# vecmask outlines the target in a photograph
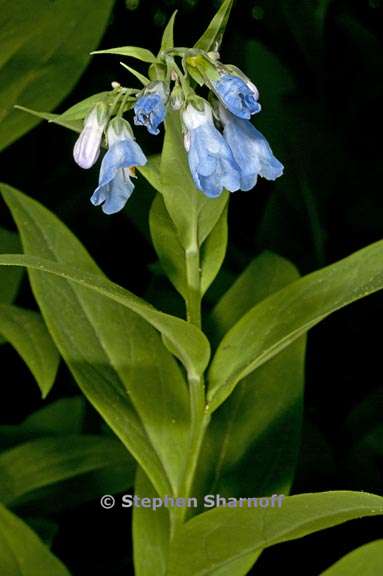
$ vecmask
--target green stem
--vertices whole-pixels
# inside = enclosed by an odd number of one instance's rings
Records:
[[[187,301],[187,321],[201,328],[201,305],[200,282],[200,257],[199,248],[197,242],[193,242],[186,251],[186,266],[188,290]]]
[[[187,498],[191,496],[195,474],[204,437],[210,418],[206,410],[206,402],[204,382],[203,376],[189,373],[188,378],[190,402],[190,441],[185,460],[185,465],[182,478],[180,483],[179,492],[180,497]],[[187,298],[187,321],[201,328],[201,291],[200,283],[201,279],[200,268],[200,253],[197,238],[186,251],[186,264],[188,291]],[[186,508],[174,508],[172,516],[172,537],[177,529],[184,521],[187,510]]]

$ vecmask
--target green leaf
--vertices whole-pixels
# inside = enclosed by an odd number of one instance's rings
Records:
[[[89,61],[89,51],[97,46],[106,26],[113,4],[113,0],[99,0],[96,5],[92,0],[62,0],[55,2],[44,0],[35,3],[32,10],[29,0],[20,0],[16,2],[4,0],[1,7],[0,26],[0,120],[1,124],[0,149],[4,148],[21,136],[38,123],[34,117],[27,118],[13,108],[16,103],[31,108],[39,107],[44,110],[50,110],[57,106],[75,85]]]
[[[383,572],[383,539],[371,542],[359,547],[346,555],[328,569],[321,573],[321,576],[359,576],[361,573],[364,576],[380,576]]]
[[[90,111],[96,104],[100,102],[104,102],[109,103],[113,97],[112,92],[108,91],[104,91],[93,95],[79,102],[72,106],[59,116],[62,118],[69,121],[74,120],[82,120]]]
[[[33,311],[10,305],[0,304],[0,333],[17,351],[26,363],[34,376],[41,391],[43,397],[46,397],[54,383],[59,363],[59,355],[56,347],[49,333],[43,320],[39,314]]]
[[[174,23],[177,12],[177,10],[175,10],[172,15],[167,25],[164,30],[162,38],[161,47],[161,51],[163,51],[171,49],[174,47]]]
[[[210,368],[209,375],[210,384],[209,393],[210,407],[212,411],[229,396],[238,382],[292,343],[328,315],[342,307],[381,289],[383,285],[383,240],[371,245],[336,263],[306,276],[274,294],[251,309],[225,336],[219,346]]]
[[[189,168],[183,142],[179,119],[179,114],[169,112],[167,116],[165,137],[161,163],[161,185],[159,189],[163,196],[166,208],[176,227],[181,244],[187,250],[197,243],[200,247],[218,221],[224,209],[228,199],[228,193],[224,192],[219,198],[209,198],[195,188]]]
[[[0,573],[4,576],[38,576],[42,575],[57,576],[70,576],[70,574],[63,564],[56,558],[29,527],[17,517],[0,504]]]
[[[218,11],[212,20],[207,29],[197,42],[196,41],[195,47],[203,50],[208,51],[215,49],[216,45],[220,45],[229,18],[233,3],[233,0],[224,0],[221,5]]]
[[[114,439],[100,436],[63,436],[32,440],[0,453],[0,501],[7,505],[16,505],[29,493],[40,488],[93,471],[124,463],[128,482],[129,475],[132,483],[135,469],[134,461],[130,458],[124,446]]]
[[[201,294],[204,294],[214,280],[222,265],[226,253],[228,238],[228,224],[227,220],[228,206],[228,202],[222,212],[219,219],[209,235],[202,245],[201,250],[201,261],[200,265],[201,271]]]
[[[50,436],[78,434],[82,431],[85,413],[84,397],[63,398],[51,403],[34,412],[29,416],[20,424],[16,425],[0,426],[0,448],[13,446],[12,445],[43,436]]]
[[[210,482],[206,488],[209,493],[215,491],[239,497],[256,493],[288,492],[291,486],[298,451],[302,412],[305,343],[302,339],[289,347],[259,369],[242,380],[226,402],[214,413],[208,431],[205,450],[204,465],[209,470]],[[234,325],[246,312],[263,299],[297,279],[298,274],[294,266],[284,259],[269,252],[265,252],[251,263],[222,298],[211,313],[210,324],[215,341]]]
[[[175,227],[166,209],[165,204],[161,195],[157,193],[152,204],[149,216],[149,220],[151,235],[155,249],[163,269],[179,293],[186,299],[188,291],[186,272],[185,250],[181,244]]]
[[[170,549],[168,576],[201,576],[229,574],[230,564],[263,548],[305,536],[314,532],[332,527],[352,519],[383,514],[383,498],[372,494],[342,491],[304,494],[285,497],[281,507],[267,508],[216,508],[192,518],[176,535]]]
[[[26,232],[34,231],[32,243],[36,247],[33,252],[39,254],[50,255],[51,259],[40,258],[32,256],[2,256],[1,261],[10,265],[23,266],[43,270],[67,279],[101,294],[123,305],[143,318],[169,340],[177,352],[179,358],[190,372],[203,372],[207,365],[209,358],[209,345],[206,338],[199,329],[178,318],[160,312],[130,292],[94,273],[97,268],[83,249],[81,261],[83,270],[78,274],[78,268],[72,265],[73,257],[66,257],[64,265],[54,260],[52,250],[45,238],[46,231],[43,224],[47,218],[47,223],[51,223],[50,219],[54,220],[56,226],[60,225],[65,232],[69,234],[66,228],[51,214],[39,204],[23,194],[6,185],[1,185],[1,191],[17,222],[23,230],[22,238],[24,246],[26,241]],[[28,218],[30,226],[26,226],[23,218]]]
[[[15,299],[22,279],[22,271],[15,269],[10,274],[4,273],[4,270],[0,270],[0,303],[9,304]],[[0,247],[1,253],[19,253],[21,250],[21,243],[18,234],[9,231],[2,228],[0,228]]]
[[[148,162],[145,166],[137,167],[137,169],[144,177],[155,190],[160,190],[161,186],[161,175],[160,171],[161,159],[161,154],[156,154],[158,155],[153,155],[148,158]]]
[[[140,81],[144,86],[148,84],[149,83],[149,79],[147,78],[139,72],[137,71],[133,68],[129,66],[122,62],[119,63],[126,69]]]
[[[19,110],[27,113],[37,117],[59,125],[79,133],[82,129],[84,123],[80,120],[76,120],[70,119],[69,120],[63,119],[61,114],[57,114],[37,111],[23,106],[15,106],[15,108]]]
[[[135,576],[166,576],[167,559],[169,542],[169,513],[167,508],[159,508],[155,510],[142,507],[135,507],[133,510],[133,530],[134,558]],[[158,493],[154,489],[152,485],[142,470],[138,468],[137,472],[135,486],[135,494],[139,497],[147,497],[152,499],[158,497]]]
[[[91,52],[91,54],[95,55],[102,54],[113,54],[131,57],[149,63],[155,63],[157,60],[153,53],[148,49],[132,46],[127,46],[125,47],[119,47],[110,49]]]
[[[187,415],[187,389],[178,366],[161,342],[158,334],[140,316],[148,320],[171,339],[187,360],[192,370],[207,362],[207,342],[199,330],[190,330],[186,322],[159,312],[128,292],[105,279],[82,246],[54,216],[30,198],[4,187],[3,192],[20,228],[24,248],[28,252],[49,256],[51,260],[37,259],[39,272],[30,274],[32,286],[39,305],[57,345],[84,393],[143,467],[159,492],[167,494],[176,489],[180,462],[183,458],[183,441],[186,437]],[[61,278],[40,273],[42,269],[58,272]],[[29,263],[37,260],[32,256],[23,256]]]

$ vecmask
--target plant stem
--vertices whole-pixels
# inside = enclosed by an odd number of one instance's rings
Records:
[[[185,498],[190,497],[199,457],[204,437],[210,418],[206,410],[206,403],[204,381],[203,376],[189,373],[188,378],[190,402],[190,441],[185,460],[185,465],[180,484],[179,493],[180,497]],[[188,290],[187,301],[187,321],[193,324],[200,328],[201,324],[200,253],[197,239],[196,239],[186,251],[186,263]],[[172,519],[172,536],[178,526],[183,523],[186,514],[187,508],[175,508]]]
[[[188,289],[187,302],[187,321],[201,328],[201,305],[200,282],[200,257],[199,248],[197,242],[193,242],[190,247],[186,251],[186,264]]]

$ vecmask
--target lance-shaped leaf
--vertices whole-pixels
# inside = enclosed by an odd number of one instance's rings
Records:
[[[175,11],[174,11],[165,28],[163,34],[161,44],[161,50],[168,50],[173,48],[174,46],[174,24],[175,18],[177,14],[177,10]]]
[[[342,491],[305,494],[285,497],[280,508],[276,502],[272,508],[270,499],[268,508],[216,508],[195,517],[185,524],[175,537],[171,545],[168,576],[206,576],[229,575],[232,563],[244,558],[263,548],[305,536],[314,532],[332,527],[352,519],[383,514],[383,498],[372,494]]]
[[[201,477],[208,475],[208,485],[203,488],[209,493],[217,492],[241,496],[253,493],[288,492],[292,482],[299,443],[302,411],[305,341],[301,339],[241,381],[226,402],[213,414],[205,445],[204,463]],[[226,333],[248,310],[268,296],[296,280],[299,276],[293,265],[285,259],[266,251],[250,264],[214,308],[210,316],[210,331],[214,340]]]
[[[194,47],[207,51],[213,50],[219,46],[229,18],[233,3],[233,0],[223,0],[221,6],[204,33],[196,43]]]
[[[1,453],[0,458],[0,501],[7,505],[14,505],[21,502],[26,495],[38,489],[93,471],[99,470],[124,463],[127,480],[133,482],[135,467],[134,462],[122,444],[113,438],[94,436],[78,435],[74,436],[63,436],[33,440],[17,446]]]
[[[183,443],[187,421],[187,392],[185,383],[176,362],[161,343],[159,336],[143,318],[144,317],[175,341],[184,339],[186,357],[193,346],[193,338],[197,337],[194,353],[200,360],[198,344],[202,335],[199,331],[185,332],[186,322],[161,313],[123,289],[114,285],[103,276],[80,243],[52,214],[30,198],[4,187],[4,194],[19,226],[25,251],[49,256],[52,260],[38,260],[37,271],[30,274],[33,289],[52,336],[82,390],[140,463],[160,493],[167,493],[175,488],[183,452]],[[42,270],[55,271],[60,277],[40,273]],[[34,256],[24,256],[28,261],[34,261]]]
[[[378,576],[383,574],[383,539],[370,542],[369,543],[359,547],[346,555],[325,571],[321,573],[321,576],[357,576],[361,574],[364,576]]]
[[[139,60],[149,63],[156,63],[156,58],[150,50],[143,48],[131,46],[124,47],[119,47],[105,50],[95,51],[90,54],[96,55],[101,54],[111,54],[132,57]]]
[[[91,0],[83,0],[79,2],[72,0],[61,0],[55,3],[48,0],[40,0],[31,6],[29,0],[5,0],[1,3],[0,22],[0,119],[1,124],[0,139],[0,150],[11,143],[37,124],[37,118],[23,116],[13,106],[17,104],[32,108],[39,107],[44,110],[52,110],[73,88],[89,61],[89,52],[97,46],[107,23],[113,4],[113,0],[99,0],[96,4]]]
[[[21,270],[15,270],[10,274],[4,273],[4,270],[0,271],[0,303],[7,304],[13,302],[19,288],[22,276]],[[14,233],[0,227],[0,251],[4,253],[20,253],[21,249],[21,243],[18,234]]]
[[[142,507],[136,507],[133,511],[133,528],[134,556],[135,576],[166,576],[167,559],[170,533],[169,512],[168,508],[159,508],[154,510]],[[141,498],[146,497],[153,499],[158,498],[158,494],[142,470],[138,468],[135,483],[135,494]]]
[[[49,550],[32,530],[20,519],[0,504],[0,573],[5,576],[35,576],[39,575],[60,576],[70,576],[70,574],[63,564]]]
[[[76,395],[75,397],[63,398],[44,406],[30,415],[22,422],[16,425],[4,425],[0,426],[0,449],[4,449],[20,443],[40,437],[80,434],[83,426],[85,413],[85,398]]]
[[[238,382],[289,345],[328,315],[344,306],[383,288],[383,240],[369,246],[338,262],[323,269],[308,275],[279,291],[254,307],[226,334],[218,348],[209,370],[209,400],[212,411],[228,397]]]
[[[77,267],[67,264],[73,260],[67,256],[64,261],[65,265],[61,264],[52,248],[52,244],[47,240],[44,225],[46,219],[48,224],[52,218],[57,226],[60,222],[39,204],[23,194],[6,185],[1,185],[1,191],[19,226],[25,248],[27,242],[31,254],[44,255],[44,258],[2,256],[2,263],[24,266],[42,270],[59,275],[85,287],[90,288],[125,306],[140,316],[160,332],[172,345],[178,356],[190,373],[201,372],[206,368],[210,354],[208,341],[201,331],[195,327],[180,319],[161,312],[127,290],[107,280],[102,274],[96,276],[94,272],[99,272],[83,248],[83,256],[80,261],[82,269],[80,274]],[[51,260],[46,259],[49,255]],[[64,226],[60,224],[64,231]]]
[[[11,305],[0,305],[0,333],[17,351],[23,359],[33,374],[44,398],[47,395],[54,383],[59,363],[59,356],[58,351],[53,341],[41,316],[36,312]]]

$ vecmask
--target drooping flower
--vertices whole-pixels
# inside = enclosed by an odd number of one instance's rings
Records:
[[[274,180],[282,175],[284,167],[275,157],[266,139],[252,124],[249,120],[239,118],[227,111],[224,107],[220,105],[219,112],[221,120],[224,126],[224,137],[231,150],[240,171],[240,177],[241,181],[240,188],[245,191],[252,189],[256,184],[258,175],[269,180]]]
[[[166,103],[168,98],[168,94],[164,83],[159,80],[148,85],[141,96],[137,100],[134,106],[135,115],[134,122],[137,125],[145,125],[150,134],[156,135],[159,134],[159,130],[158,126],[164,121],[166,114]]]
[[[130,178],[134,175],[134,170],[135,166],[142,166],[146,164],[147,160],[139,145],[135,142],[134,137],[128,122],[120,118],[114,118],[109,124],[107,132],[107,136],[109,148],[104,157],[101,164],[99,179],[99,184],[91,198],[92,204],[96,206],[102,205],[102,209],[105,214],[112,214],[122,210],[133,191],[134,185]]]
[[[75,162],[81,167],[85,169],[91,168],[96,162],[99,156],[102,137],[103,133],[108,121],[108,112],[105,103],[99,101],[91,110],[85,119],[83,129],[74,146],[73,154]]]
[[[218,80],[211,82],[214,91],[221,102],[228,110],[240,118],[249,119],[254,114],[261,110],[261,106],[258,101],[259,95],[257,88],[250,81],[246,81],[240,77],[232,74],[225,73],[221,75]]]
[[[200,190],[208,197],[216,197],[220,195],[224,188],[232,192],[240,189],[240,176],[239,169],[227,144],[221,134],[214,125],[211,107],[206,101],[202,111],[197,110],[191,103],[181,115],[186,129],[185,140],[185,147],[188,153],[188,161],[192,176],[196,186]]]

